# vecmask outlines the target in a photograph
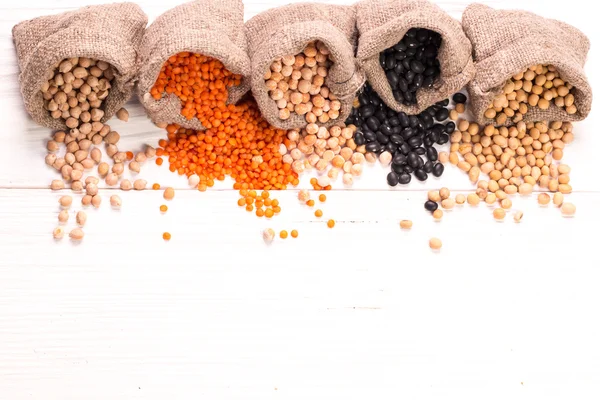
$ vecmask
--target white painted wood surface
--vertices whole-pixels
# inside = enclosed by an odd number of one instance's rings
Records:
[[[598,314],[600,270],[597,233],[600,192],[596,153],[600,145],[596,109],[586,122],[575,124],[575,142],[565,150],[565,161],[573,167],[571,201],[578,205],[577,217],[565,220],[554,207],[540,208],[533,197],[515,199],[515,207],[526,212],[522,224],[493,222],[490,207],[458,207],[437,224],[422,208],[426,189],[445,185],[454,191],[471,189],[467,177],[450,167],[442,179],[410,184],[408,189],[388,190],[382,167],[370,167],[352,190],[333,190],[323,208],[326,216],[339,221],[332,231],[295,200],[296,190],[278,193],[284,212],[269,223],[239,209],[229,181],[206,193],[187,189],[186,180],[154,166],[143,169],[143,178],[179,188],[167,214],[160,216],[161,192],[122,192],[123,210],[90,210],[84,243],[54,242],[50,234],[56,222],[58,194],[46,188],[55,175],[43,162],[48,131],[35,126],[26,116],[18,90],[17,66],[9,29],[21,20],[64,11],[103,0],[25,0],[0,3],[0,114],[3,155],[0,159],[0,400],[41,399],[315,399],[600,399],[600,327]],[[498,8],[524,8],[574,24],[591,37],[592,46],[587,67],[592,87],[596,88],[600,32],[584,1],[494,1],[486,2]],[[134,149],[155,142],[165,134],[147,121],[139,104],[130,102],[131,122],[112,122],[123,137],[123,148]],[[266,227],[300,230],[300,238],[265,246],[260,233]],[[179,1],[138,0],[151,20]],[[467,2],[444,0],[437,2],[458,19]],[[280,2],[247,1],[247,18]],[[434,235],[445,242],[441,253],[431,253],[426,242]],[[402,233],[397,222],[405,217],[414,220],[414,230]],[[161,241],[162,231],[174,234],[170,243]],[[105,203],[115,190],[101,189]]]

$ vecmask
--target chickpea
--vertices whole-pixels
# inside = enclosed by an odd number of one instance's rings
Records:
[[[83,211],[78,211],[76,215],[76,221],[79,226],[83,227],[85,224],[87,220],[87,214]]]
[[[57,240],[59,240],[63,238],[64,236],[64,230],[61,226],[57,227],[53,230],[53,238]]]
[[[110,203],[113,208],[120,208],[122,204],[121,198],[117,195],[112,195],[110,198]]]

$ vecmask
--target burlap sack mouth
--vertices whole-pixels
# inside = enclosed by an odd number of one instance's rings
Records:
[[[12,32],[17,52],[20,71],[19,82],[26,109],[36,123],[55,130],[63,130],[68,129],[63,118],[54,119],[44,107],[44,100],[41,90],[42,86],[47,80],[47,73],[52,71],[57,63],[65,59],[76,57],[84,57],[104,61],[110,64],[115,71],[108,96],[103,100],[102,107],[105,113],[100,122],[105,122],[111,118],[131,96],[135,84],[137,49],[147,22],[147,17],[139,7],[131,2],[112,5],[90,6],[68,13],[42,17],[22,22],[13,27]],[[89,19],[94,19],[96,23],[88,24]],[[116,24],[115,19],[120,19],[121,24]]]
[[[217,59],[231,72],[243,76],[242,82],[239,86],[229,88],[228,103],[235,104],[250,90],[247,78],[250,74],[250,61],[246,52],[247,46],[243,30],[243,4],[238,0],[211,0],[190,2],[174,8],[161,15],[148,28],[144,36],[141,47],[139,61],[141,65],[138,84],[138,95],[152,121],[156,123],[175,123],[186,128],[200,130],[205,129],[197,118],[189,120],[181,115],[182,101],[174,94],[165,95],[156,101],[149,93],[156,81],[165,62],[172,56],[182,52],[187,52],[199,54]]]
[[[552,101],[547,111],[533,106],[524,114],[523,121],[527,122],[548,121],[577,121],[585,119],[591,110],[592,98],[592,91],[584,71],[584,66],[590,46],[589,40],[582,32],[563,22],[544,18],[525,11],[496,10],[480,4],[473,4],[466,9],[463,18],[463,25],[466,33],[473,44],[476,67],[476,75],[467,87],[473,114],[479,124],[497,124],[495,120],[487,118],[483,115],[497,95],[502,94],[504,85],[508,79],[532,66],[540,64],[555,66],[562,80],[571,84],[577,110],[576,114],[568,114],[564,108],[557,107]],[[513,125],[510,119],[503,125]],[[490,26],[490,21],[494,21],[494,26]],[[504,31],[504,35],[497,36]]]
[[[364,75],[355,62],[354,53],[356,35],[354,9],[349,6],[339,6],[311,3],[297,3],[270,10],[257,16],[248,21],[245,26],[249,44],[249,53],[252,65],[252,71],[250,83],[252,92],[265,119],[273,126],[280,129],[301,129],[307,125],[305,116],[292,113],[288,120],[279,119],[279,110],[275,101],[270,98],[265,83],[264,76],[273,61],[287,55],[295,55],[302,52],[309,42],[322,41],[330,52],[331,65],[324,83],[341,103],[340,116],[321,125],[329,127],[346,119],[352,108],[352,102],[357,91],[365,82]],[[336,14],[339,18],[333,18]]]
[[[358,47],[356,56],[372,87],[389,107],[398,112],[402,111],[408,114],[418,114],[433,104],[446,99],[461,89],[471,80],[475,73],[475,69],[471,55],[471,44],[463,32],[459,21],[455,20],[436,5],[424,0],[365,0],[356,4],[357,12],[357,25],[359,33]],[[431,30],[441,35],[442,42],[438,52],[438,59],[440,63],[440,75],[432,88],[420,88],[417,92],[417,104],[408,106],[398,103],[394,98],[391,87],[379,62],[380,53],[392,47],[402,40],[406,33],[413,28],[421,28]]]

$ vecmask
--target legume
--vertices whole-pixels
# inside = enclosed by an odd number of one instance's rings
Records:
[[[438,50],[443,40],[438,33],[425,29],[413,28],[408,31],[400,42],[380,54],[380,65],[384,70],[396,101],[401,104],[408,105],[416,104],[416,92],[420,87],[431,88],[440,74],[440,65],[437,59]]]
[[[338,118],[341,104],[324,83],[331,65],[330,53],[324,43],[317,41],[307,44],[303,51],[296,55],[287,55],[279,59],[274,60],[265,74],[264,79],[270,98],[275,101],[279,109],[279,119],[288,120],[292,113],[305,116],[305,120],[309,123],[324,123]]]
[[[443,173],[444,165],[438,161],[438,153],[433,144],[443,145],[449,141],[449,133],[454,132],[455,126],[454,122],[449,122],[445,125],[436,122],[442,122],[448,119],[448,99],[432,106],[417,116],[409,116],[403,112],[398,113],[388,108],[372,88],[367,83],[358,97],[359,107],[353,109],[347,123],[358,127],[353,139],[356,146],[364,146],[365,151],[380,154],[387,150],[392,156],[391,166],[392,171],[388,175],[387,180],[391,187],[400,184],[404,185],[409,183],[413,174],[418,180],[425,181],[430,173],[439,178]]]

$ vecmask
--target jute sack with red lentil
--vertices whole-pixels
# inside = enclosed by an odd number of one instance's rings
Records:
[[[438,101],[444,100],[465,86],[474,76],[475,70],[471,55],[471,46],[461,27],[460,22],[454,19],[436,5],[425,0],[365,0],[356,4],[357,24],[359,34],[357,58],[367,77],[370,84],[388,106],[397,111],[403,111],[409,114],[417,114]],[[411,28],[423,28],[440,33],[442,40],[438,55],[441,73],[432,88],[420,88],[417,92],[417,104],[408,106],[397,102],[394,98],[393,93],[384,71],[379,62],[379,56],[381,52],[397,44]]]
[[[44,101],[41,89],[43,84],[48,81],[48,74],[52,74],[57,63],[67,58],[84,57],[104,61],[112,65],[116,71],[108,96],[103,100],[104,110],[103,122],[111,118],[131,96],[135,83],[137,51],[147,22],[147,17],[138,5],[131,3],[120,3],[85,7],[74,11],[55,15],[45,16],[22,22],[13,27],[12,34],[16,49],[20,72],[19,79],[20,89],[27,110],[36,123],[52,129],[61,130],[68,129],[63,118],[54,119],[44,107]]]
[[[252,63],[251,88],[263,116],[272,126],[282,129],[298,129],[308,125],[305,116],[293,112],[286,120],[279,118],[279,109],[275,100],[270,98],[264,77],[269,70],[272,62],[285,56],[300,54],[308,43],[318,41],[323,43],[329,52],[330,66],[323,83],[341,104],[338,117],[321,125],[328,126],[345,120],[351,111],[354,96],[364,82],[364,76],[355,63],[354,52],[357,39],[354,7],[311,3],[298,3],[280,7],[263,12],[246,22],[245,29],[248,42],[248,52]]]
[[[157,79],[166,60],[181,52],[197,53],[219,60],[230,72],[247,77],[250,72],[250,63],[247,53],[247,44],[243,29],[243,4],[241,0],[201,0],[183,4],[168,11],[157,18],[147,29],[143,39],[140,51],[140,72],[138,86],[138,95],[152,121],[156,123],[174,123],[189,129],[203,130],[204,128],[197,118],[188,119],[181,115],[182,105],[181,101],[175,94],[169,94],[157,101],[151,96],[150,91]],[[240,86],[229,88],[228,102],[234,104],[242,98],[249,88],[244,79]]]
[[[546,111],[533,106],[524,116],[524,121],[575,121],[584,119],[590,112],[592,100],[592,92],[584,71],[584,67],[590,44],[588,38],[580,31],[566,23],[541,17],[529,12],[506,10],[496,10],[480,4],[473,4],[464,11],[462,23],[465,31],[473,46],[473,53],[476,65],[476,75],[468,86],[472,110],[479,124],[495,123],[493,119],[485,118],[484,114],[496,96],[502,93],[506,80],[532,66],[539,64],[550,64],[555,66],[562,80],[573,85],[575,102],[577,113],[569,115],[564,108],[557,107],[553,102]]]

